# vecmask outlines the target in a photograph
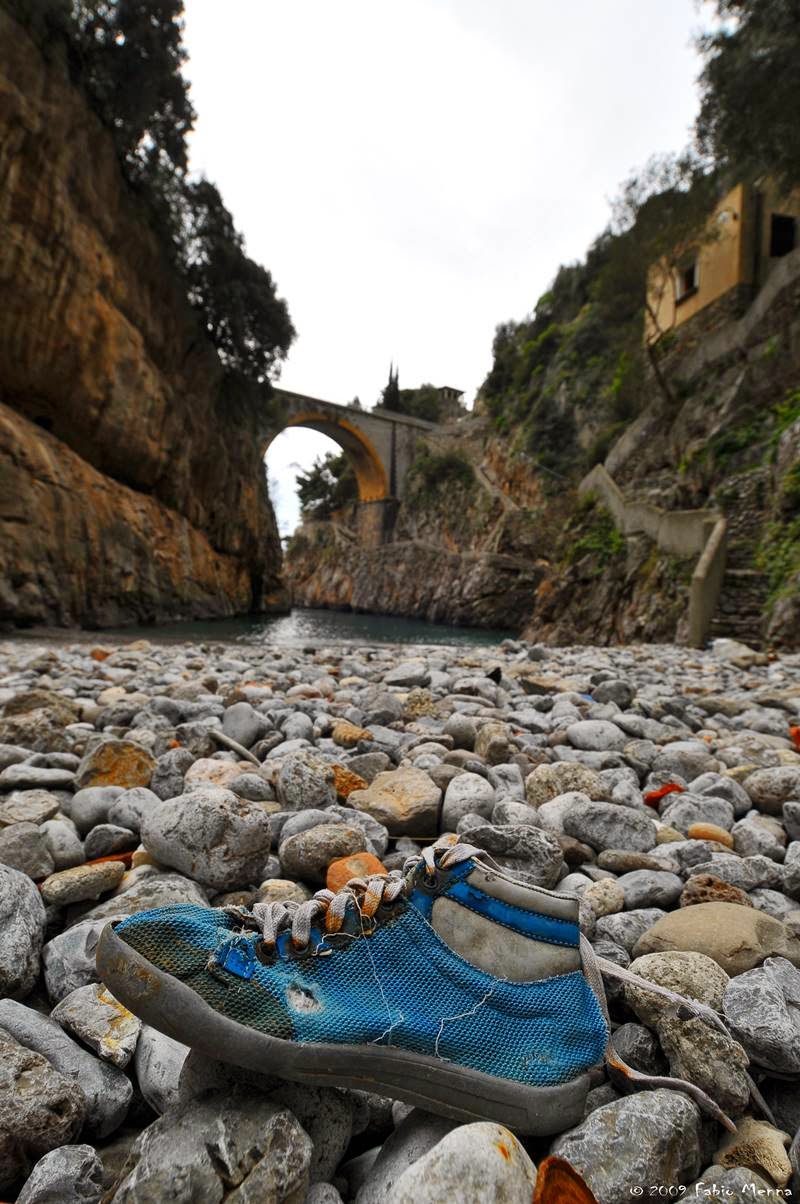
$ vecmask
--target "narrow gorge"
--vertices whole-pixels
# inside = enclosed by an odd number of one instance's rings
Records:
[[[267,493],[262,460],[268,421],[236,394],[147,218],[143,204],[125,181],[111,137],[69,75],[64,59],[53,49],[48,57],[0,5],[0,281],[4,302],[0,309],[0,621],[26,626],[37,624],[99,626],[226,615],[285,606],[277,532]]]

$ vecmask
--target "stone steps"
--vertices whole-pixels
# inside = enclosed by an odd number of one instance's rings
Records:
[[[768,582],[765,574],[753,568],[727,567],[723,580],[719,603],[711,627],[711,638],[729,637],[739,640],[757,648],[764,642],[765,615],[768,592]]]

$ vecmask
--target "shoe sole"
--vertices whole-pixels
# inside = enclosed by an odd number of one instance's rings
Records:
[[[385,1095],[463,1123],[481,1120],[496,1121],[520,1133],[543,1136],[561,1132],[583,1120],[586,1095],[593,1082],[591,1071],[558,1086],[531,1086],[496,1077],[434,1057],[392,1047],[300,1043],[263,1034],[215,1011],[195,991],[167,972],[161,970],[123,941],[110,923],[102,930],[96,953],[97,973],[113,995],[145,1022],[171,1038],[213,1058],[292,1081],[317,1086],[338,1086]]]

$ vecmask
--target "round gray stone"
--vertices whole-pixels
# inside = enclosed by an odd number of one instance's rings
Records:
[[[43,878],[53,872],[54,864],[46,838],[37,824],[20,821],[0,830],[0,863],[16,869],[35,880]]]
[[[0,1190],[11,1190],[17,1181],[29,1172],[33,1163],[46,1153],[74,1140],[82,1128],[86,1113],[86,1099],[80,1088],[69,1078],[59,1073],[46,1058],[19,1043],[0,1027]]]
[[[218,891],[230,890],[260,881],[261,872],[270,850],[270,828],[268,815],[258,804],[239,799],[230,791],[216,787],[198,787],[189,794],[165,801],[148,811],[143,819],[141,837],[144,847],[161,864],[173,867],[189,875],[203,885]]]
[[[85,860],[83,844],[73,823],[67,819],[51,819],[40,825],[48,850],[52,858],[55,871],[67,869],[82,864]]]
[[[85,1145],[64,1145],[44,1155],[36,1164],[17,1198],[17,1204],[99,1204],[104,1194],[104,1171],[103,1164],[92,1146]]]
[[[599,851],[606,849],[619,849],[646,852],[655,847],[657,830],[654,821],[647,815],[636,812],[629,808],[598,801],[575,804],[564,814],[563,823],[564,831]]]
[[[623,891],[626,909],[657,908],[668,910],[676,903],[683,889],[684,884],[682,879],[674,873],[641,869],[624,874],[617,880],[617,884]]]
[[[771,956],[760,966],[735,977],[727,985],[723,1001],[724,1014],[734,1034],[756,1064],[767,1069],[790,1074],[800,1073],[800,971],[785,958]]]
[[[277,779],[277,797],[283,807],[292,810],[301,810],[311,808],[322,808],[336,803],[337,799],[333,767],[313,753],[300,751],[286,757],[281,764]]]
[[[55,1020],[17,1002],[3,999],[0,1003],[0,1026],[21,1044],[44,1057],[59,1073],[72,1080],[81,1089],[86,1101],[86,1134],[98,1138],[107,1136],[121,1125],[127,1113],[133,1094],[132,1083],[122,1071],[98,1059],[71,1039]]]
[[[139,833],[144,815],[161,801],[161,796],[152,789],[145,787],[136,787],[125,791],[113,802],[108,811],[107,823]],[[181,774],[177,790],[164,797],[173,797],[181,792],[184,776]],[[187,750],[172,750],[176,752]],[[154,775],[155,780],[158,769]]]
[[[38,976],[41,953],[45,929],[45,909],[40,895],[30,878],[12,867],[0,865],[0,996],[20,999],[29,994]]]
[[[601,1204],[617,1204],[629,1198],[631,1185],[662,1184],[681,1184],[695,1178],[701,1167],[700,1114],[696,1105],[684,1094],[661,1089],[629,1095],[594,1110],[583,1123],[554,1142],[552,1152],[566,1159],[583,1177]],[[613,1157],[609,1157],[609,1149],[613,1149]]]
[[[462,817],[470,813],[478,814],[490,819],[496,800],[496,794],[494,788],[488,780],[475,773],[467,772],[460,774],[451,781],[446,789],[442,811],[441,825],[444,831],[454,831]]]

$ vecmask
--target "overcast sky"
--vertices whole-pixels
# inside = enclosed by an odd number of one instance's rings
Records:
[[[252,255],[270,269],[299,333],[280,377],[283,387],[334,401],[376,402],[392,361],[399,365],[401,388],[426,382],[455,385],[471,400],[489,369],[494,327],[530,312],[562,263],[579,259],[608,221],[608,202],[622,180],[654,152],[678,150],[686,143],[697,105],[695,78],[700,66],[691,41],[704,16],[690,0],[229,0],[186,0],[187,73],[199,119],[191,141],[191,167],[217,182]],[[283,531],[295,527],[294,462],[307,466],[331,444],[321,435],[297,430],[278,437],[267,457]]]

